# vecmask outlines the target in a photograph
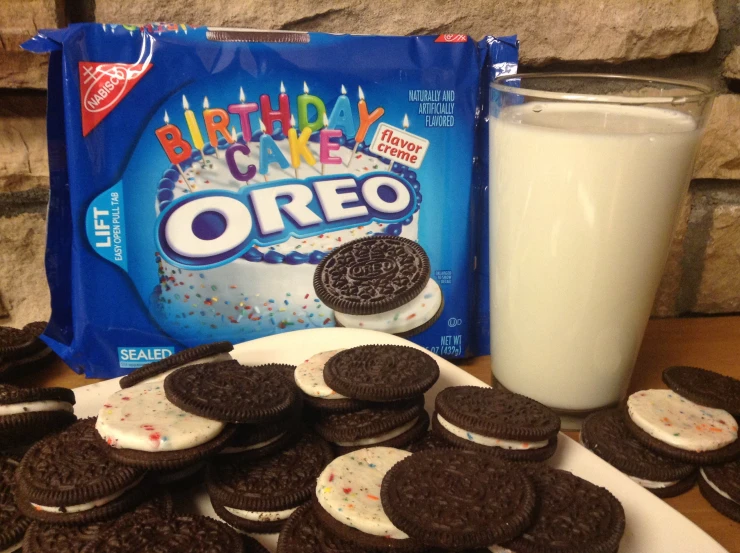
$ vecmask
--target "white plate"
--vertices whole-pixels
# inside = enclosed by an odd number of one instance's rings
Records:
[[[564,469],[610,490],[622,503],[626,512],[627,523],[625,535],[621,543],[620,553],[728,553],[718,543],[685,517],[573,440],[561,434],[558,440],[558,451],[549,464],[557,468]],[[337,328],[325,329],[312,329],[276,335],[237,345],[231,355],[244,365],[257,365],[271,362],[297,364],[314,354],[324,351],[366,344],[397,344],[417,346],[395,336],[372,331]],[[75,410],[79,417],[95,416],[107,397],[119,389],[116,379],[76,389],[77,404]],[[440,365],[440,378],[432,390],[426,394],[426,406],[429,413],[433,411],[434,398],[439,391],[450,386],[467,385],[485,386],[482,382],[445,360],[433,355]],[[206,493],[200,490],[194,493],[177,498],[179,508],[215,517]],[[277,535],[256,536],[270,551],[275,551]]]

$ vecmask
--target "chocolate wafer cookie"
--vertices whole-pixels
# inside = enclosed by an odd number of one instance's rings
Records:
[[[428,429],[429,419],[424,409],[424,398],[420,395],[417,399],[376,405],[362,410],[345,413],[326,412],[319,415],[314,425],[315,430],[325,439],[335,444],[337,453],[342,454],[365,447],[380,446],[403,448],[420,439]]]
[[[121,379],[119,383],[122,388],[127,388],[146,381],[155,380],[162,380],[171,372],[182,367],[201,363],[221,361],[227,361],[232,358],[227,354],[233,350],[233,345],[229,342],[223,341],[198,346],[183,350],[162,360],[142,366]]]
[[[24,534],[31,523],[29,519],[20,512],[16,504],[16,473],[18,465],[17,461],[6,457],[0,457],[0,551],[9,552],[19,550]]]
[[[700,368],[684,366],[674,366],[663,370],[662,378],[666,385],[681,396],[701,405],[725,410],[736,416],[740,414],[740,380]]]
[[[317,267],[314,277],[314,288],[318,297],[328,306],[335,310],[337,326],[375,330],[407,337],[424,331],[437,321],[443,311],[444,303],[441,288],[430,276],[431,269],[426,253],[418,243],[400,237],[377,235],[352,241],[330,252]]]
[[[128,515],[83,549],[84,553],[244,553],[245,549],[244,542],[239,534],[222,522],[203,516],[177,516],[166,519]]]
[[[721,464],[740,457],[740,440],[738,440],[738,423],[729,412],[699,405],[670,390],[656,390],[637,391],[628,398],[623,413],[626,426],[636,439],[660,455],[685,463],[697,465]]]
[[[517,536],[529,526],[533,520],[535,504],[535,490],[530,480],[524,473],[489,455],[471,451],[453,450],[433,450],[414,454],[393,466],[383,480],[380,496],[384,509],[392,523],[410,536],[430,546],[458,549],[484,547],[509,540]]]
[[[740,522],[740,459],[726,464],[700,468],[699,488],[702,494],[716,510],[736,522]]]
[[[557,446],[557,436],[560,426],[560,419],[553,411],[541,404],[524,396],[489,387],[459,386],[447,388],[438,394],[435,403],[436,412],[433,422],[434,432],[456,446],[498,456],[510,461],[544,461],[555,453]]]
[[[5,384],[0,384],[0,450],[30,444],[47,435],[65,428],[77,420],[74,414],[75,395],[73,391],[65,388],[20,388]]]
[[[424,393],[432,387],[439,377],[439,368],[436,361],[422,350],[407,346],[385,345],[369,345],[351,348],[338,353],[326,362],[324,373],[324,378],[328,386],[345,396],[366,401],[394,401],[413,398]]]
[[[272,454],[285,448],[297,439],[301,430],[301,413],[273,423],[261,424],[246,424],[238,425],[235,433],[225,448],[220,451],[220,455],[239,455],[241,459],[255,459]]]
[[[287,417],[299,401],[299,395],[296,387],[291,385],[275,371],[257,367],[251,368],[242,366],[235,362],[221,362],[185,367],[170,375],[164,381],[165,393],[169,401],[186,411],[206,418],[236,423],[266,423],[276,421]]]
[[[11,381],[17,377],[28,374],[47,365],[49,361],[55,357],[53,351],[39,338],[48,324],[45,322],[32,322],[20,329],[9,327],[0,327],[0,381]]]
[[[342,350],[325,351],[312,356],[295,367],[293,380],[301,390],[304,401],[308,406],[319,411],[342,412],[357,411],[369,406],[369,402],[349,398],[338,393],[328,386],[324,379],[324,369],[327,361]]]
[[[609,491],[562,470],[552,469],[546,466],[525,467],[521,468],[526,472],[534,484],[536,492],[536,507],[533,522],[520,536],[501,545],[501,551],[510,551],[514,553],[556,553],[564,551],[582,551],[590,553],[616,553],[625,530],[625,514],[622,505]]]
[[[246,460],[237,456],[219,458],[210,464],[207,475],[207,487],[214,509],[218,515],[230,524],[245,532],[266,533],[277,532],[293,511],[310,498],[318,476],[333,457],[329,444],[314,433],[307,432],[292,446],[270,456],[255,460]]]
[[[689,490],[695,484],[697,472],[695,466],[662,457],[646,447],[633,436],[626,427],[621,410],[619,408],[597,412],[588,416],[583,423],[580,436],[582,444],[607,462],[656,495],[663,498],[676,496]]]
[[[95,430],[95,419],[85,419],[58,434],[47,437],[33,446],[24,457],[18,470],[17,504],[20,509],[26,516],[44,522],[74,525],[106,520],[134,507],[143,501],[150,491],[143,472],[118,463],[106,455],[104,450],[99,446],[99,438]]]

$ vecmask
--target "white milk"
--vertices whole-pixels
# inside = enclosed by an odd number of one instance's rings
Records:
[[[491,296],[492,348],[495,378],[505,387],[562,410],[589,410],[618,402],[625,392],[661,276],[681,201],[686,191],[699,135],[694,119],[683,113],[657,108],[555,103],[531,103],[502,109],[500,119],[491,119]]]

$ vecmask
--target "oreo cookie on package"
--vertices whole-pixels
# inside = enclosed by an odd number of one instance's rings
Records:
[[[295,330],[341,326],[374,329],[410,337],[415,343],[449,358],[471,355],[475,223],[479,172],[475,166],[480,108],[487,103],[487,67],[517,59],[517,39],[489,37],[480,43],[459,35],[387,37],[293,32],[265,32],[158,24],[140,26],[80,24],[42,32],[24,47],[35,52],[55,52],[50,61],[48,139],[67,155],[52,156],[47,261],[53,267],[52,318],[44,340],[74,368],[82,357],[89,377],[113,377],[168,357],[183,349],[221,340],[235,343]]]

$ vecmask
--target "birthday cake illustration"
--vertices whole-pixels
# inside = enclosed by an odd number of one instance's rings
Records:
[[[160,247],[153,254],[159,281],[149,297],[149,309],[160,328],[187,346],[214,340],[228,340],[235,343],[280,332],[336,325],[334,312],[317,297],[312,284],[316,267],[330,252],[351,241],[374,236],[399,236],[417,242],[422,188],[414,168],[394,160],[401,159],[418,167],[421,159],[396,150],[392,158],[376,153],[385,147],[366,141],[369,116],[380,119],[382,108],[368,114],[360,88],[360,129],[347,119],[350,109],[344,87],[329,118],[321,105],[311,123],[299,106],[297,123],[281,90],[282,112],[269,121],[263,108],[258,131],[252,132],[248,118],[240,130],[220,125],[236,109],[255,109],[256,103],[249,106],[240,90],[240,104],[214,115],[207,98],[203,100],[205,125],[209,138],[203,138],[186,95],[181,98],[192,141],[185,143],[180,130],[171,126],[168,112],[164,114],[165,126],[156,131],[172,162],[158,181],[154,208],[160,222],[158,234]],[[377,128],[391,144],[392,133],[406,133],[408,119],[401,130],[386,124]],[[429,143],[420,137],[421,147],[407,146],[406,153],[425,148]]]

